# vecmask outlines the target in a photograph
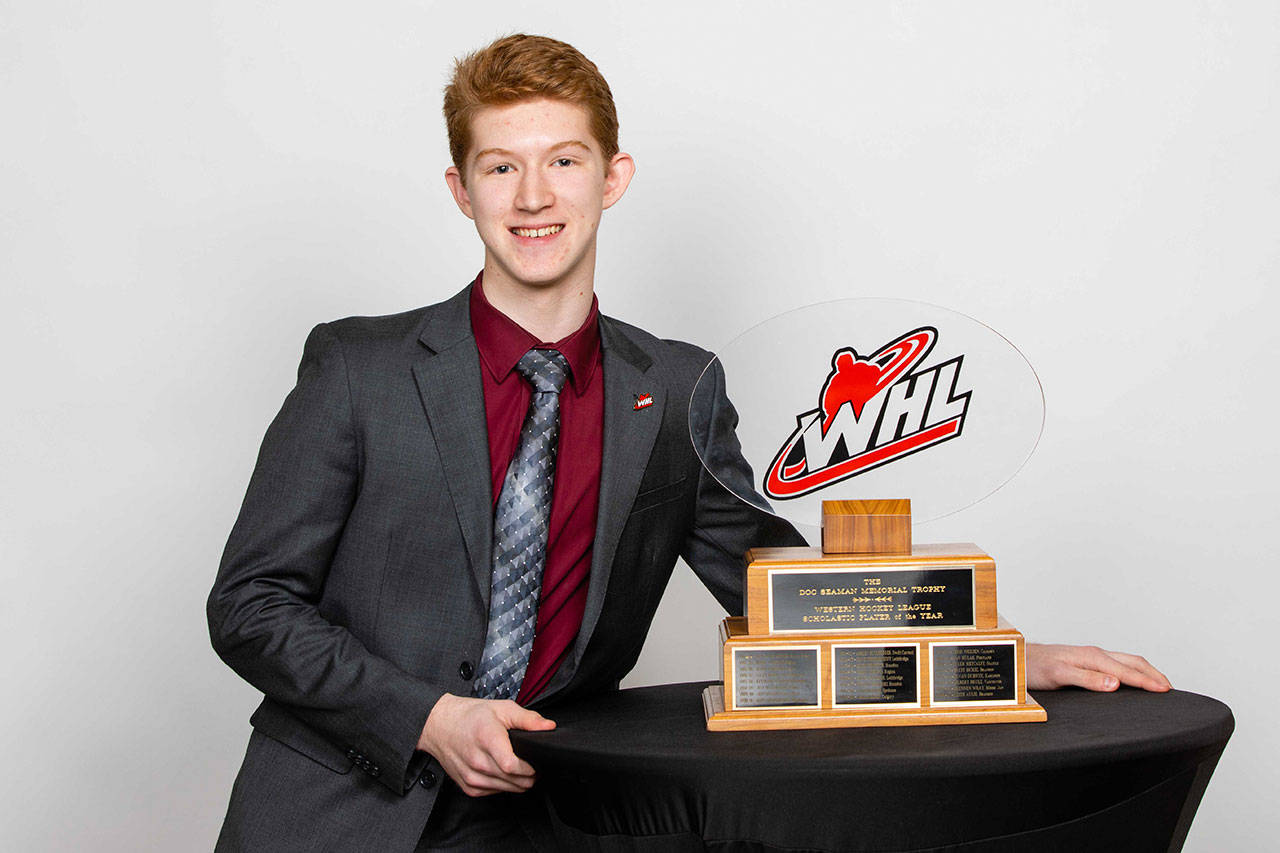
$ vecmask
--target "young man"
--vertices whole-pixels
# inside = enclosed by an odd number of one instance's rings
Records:
[[[603,211],[621,199],[634,173],[633,160],[618,148],[616,115],[608,85],[592,63],[564,42],[522,35],[504,38],[459,62],[444,100],[453,162],[445,178],[461,211],[474,221],[485,250],[484,269],[472,284],[444,303],[390,317],[352,318],[318,326],[307,340],[296,386],[269,429],[210,597],[208,611],[213,646],[227,663],[265,694],[220,837],[219,850],[312,850],[517,849],[527,842],[516,817],[537,828],[525,796],[535,770],[512,753],[507,730],[555,727],[533,708],[614,688],[633,665],[676,558],[684,557],[728,611],[741,612],[741,557],[752,544],[802,544],[790,526],[737,500],[703,470],[687,434],[690,391],[711,355],[688,344],[662,340],[598,313],[593,290],[597,231]],[[1042,647],[1032,665],[1032,684],[1044,688],[1072,682],[1109,690],[1117,679],[1151,689],[1168,689],[1163,677],[1141,659],[1070,647]],[[708,404],[726,411],[729,403],[718,390]]]

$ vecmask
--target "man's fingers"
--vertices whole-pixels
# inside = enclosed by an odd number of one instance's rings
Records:
[[[473,797],[502,792],[521,792],[529,789],[535,782],[533,768],[512,754],[505,756],[493,755],[482,749],[466,756],[449,774],[465,793]]]
[[[494,727],[477,743],[477,751],[483,754],[474,756],[474,761],[469,762],[474,769],[491,776],[507,778],[512,781],[520,777],[533,778],[534,768],[514,754],[506,728]]]
[[[533,777],[512,777],[494,776],[478,772],[470,769],[466,769],[459,773],[459,777],[454,779],[461,790],[469,796],[474,797],[486,796],[505,792],[518,793],[526,791],[533,785],[534,781]]]
[[[1093,691],[1102,692],[1114,691],[1119,685],[1119,679],[1115,676],[1092,668],[1077,666],[1065,667],[1059,674],[1060,679],[1064,685],[1077,686]]]
[[[1078,647],[1071,661],[1075,669],[1093,671],[1097,676],[1072,673],[1067,682],[1093,690],[1111,691],[1121,683],[1150,691],[1161,692],[1168,690],[1170,686],[1166,678],[1140,656],[1106,651],[1096,647]]]
[[[512,752],[507,756],[496,759],[497,766],[505,776],[512,778],[526,778],[531,780],[535,775],[534,768]]]
[[[1106,654],[1127,666],[1135,675],[1132,680],[1121,678],[1124,683],[1151,691],[1162,692],[1172,688],[1171,683],[1167,677],[1152,665],[1142,656],[1120,652],[1106,651]]]
[[[534,768],[514,754],[508,732],[510,728],[535,729],[555,728],[553,722],[508,700],[496,701],[445,694],[432,709],[419,739],[419,747],[435,756],[451,779],[469,796],[484,796],[501,792],[521,792],[529,789],[535,782]]]
[[[1124,684],[1156,692],[1164,692],[1172,687],[1167,678],[1141,656],[1108,651],[1092,646],[1074,646],[1027,644],[1027,665],[1028,687],[1033,690],[1075,686],[1091,690],[1109,692]]]
[[[1116,679],[1121,683],[1148,690],[1160,692],[1168,689],[1167,680],[1144,660],[1138,656],[1106,651],[1096,647],[1083,647],[1081,665]],[[1145,668],[1139,668],[1138,661],[1144,664]]]
[[[531,731],[538,731],[555,729],[555,722],[542,716],[538,712],[524,708],[512,701],[507,700],[502,703],[501,715],[507,728]]]
[[[472,768],[487,775],[513,780],[525,778],[532,779],[535,774],[534,768],[516,755],[507,744],[505,751],[498,749],[487,752],[484,758],[469,764]]]
[[[476,749],[469,757],[460,781],[474,789],[490,793],[505,791],[515,792],[527,790],[533,784],[535,776],[533,768],[513,753],[505,729],[498,729],[479,743]]]

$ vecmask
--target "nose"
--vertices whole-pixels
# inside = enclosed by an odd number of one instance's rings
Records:
[[[515,201],[518,208],[526,212],[537,212],[553,205],[555,200],[554,193],[547,177],[540,169],[530,169],[523,172]]]

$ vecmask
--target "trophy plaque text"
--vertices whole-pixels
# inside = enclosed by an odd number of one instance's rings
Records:
[[[974,545],[911,545],[909,501],[901,501],[824,501],[823,548],[765,548],[749,551],[746,573],[746,616],[725,618],[720,627],[723,685],[708,686],[703,696],[708,730],[731,730],[1044,721],[1047,714],[1026,692],[1025,638],[996,613],[995,561]]]

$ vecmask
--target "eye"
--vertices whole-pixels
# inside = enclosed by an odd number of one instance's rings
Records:
[[[491,169],[490,171],[495,174],[508,174],[513,168],[508,164],[499,164]]]
[[[563,167],[572,166],[575,162],[570,158],[565,157],[555,160],[555,165]]]

